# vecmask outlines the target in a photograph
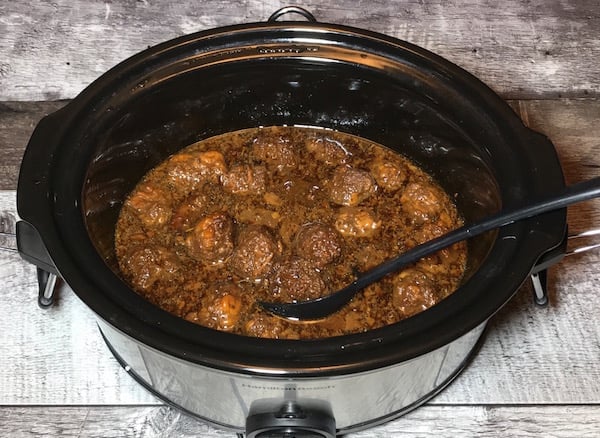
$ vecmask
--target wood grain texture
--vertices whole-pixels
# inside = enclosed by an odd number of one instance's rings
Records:
[[[28,141],[36,125],[42,117],[57,110],[66,103],[59,101],[57,102],[0,102],[0,190],[5,189],[15,189],[16,185],[20,163]]]
[[[4,299],[0,300],[0,437],[229,437],[235,434],[202,423],[166,406],[143,389],[120,367],[101,340],[93,314],[65,284],[60,287],[57,305],[49,310],[38,309],[35,268],[19,258],[15,241],[15,191],[21,158],[35,125],[45,115],[58,109],[111,67],[142,49],[181,35],[225,25],[265,20],[273,11],[289,3],[278,0],[209,0],[193,3],[177,0],[171,2],[111,0],[54,0],[50,2],[0,2],[0,282]],[[556,147],[569,184],[600,175],[600,4],[596,1],[566,0],[508,0],[504,2],[465,0],[387,0],[322,2],[301,0],[294,2],[311,10],[320,21],[356,26],[404,39],[433,51],[470,71],[507,99],[528,126],[548,136]],[[357,437],[584,437],[600,437],[600,299],[600,250],[566,258],[550,270],[550,303],[545,309],[534,306],[528,282],[491,320],[482,348],[470,365],[449,387],[423,407],[389,423],[351,435]],[[573,233],[600,226],[600,199],[568,208],[568,225]]]
[[[349,25],[376,31],[412,42],[440,54],[476,75],[506,98],[575,97],[597,95],[600,91],[600,71],[597,66],[600,50],[600,10],[595,2],[571,0],[509,0],[504,2],[452,1],[385,0],[324,2],[300,0],[295,3],[312,11],[319,21]],[[163,41],[186,34],[225,25],[264,21],[277,9],[290,3],[278,0],[244,0],[240,1],[210,0],[192,3],[182,0],[166,2],[146,1],[123,1],[56,0],[52,2],[1,2],[0,8],[0,100],[53,100],[71,98],[108,69],[137,52]]]
[[[415,438],[459,437],[464,438],[497,437],[597,438],[600,425],[600,406],[573,406],[561,407],[551,406],[426,406],[410,413],[399,420],[374,428],[346,435],[349,438],[380,438],[384,436]],[[167,407],[141,407],[0,407],[0,435],[18,438],[61,437],[118,438],[138,437],[167,438],[205,437],[216,438],[235,436],[232,432],[216,429]]]
[[[600,127],[598,122],[600,118],[600,100],[563,99],[559,101],[527,100],[518,101],[517,105],[520,116],[529,127],[543,133],[552,140],[558,151],[560,160],[569,183],[573,183],[583,179],[600,175]]]
[[[144,390],[125,373],[111,356],[99,333],[93,313],[65,286],[60,286],[57,304],[44,311],[37,306],[37,278],[34,266],[22,260],[16,251],[14,233],[17,216],[15,191],[0,191],[0,216],[3,235],[0,241],[0,282],[4,296],[0,303],[0,335],[1,339],[0,370],[0,405],[27,404],[132,404],[157,403],[156,399]]]
[[[546,135],[553,143],[556,148],[568,185],[587,179],[600,176],[600,106],[600,100],[596,99],[563,99],[559,101],[531,100],[511,102],[525,123],[531,128]],[[600,198],[585,203],[574,205],[568,209],[568,223],[572,234],[593,228],[600,228]]]

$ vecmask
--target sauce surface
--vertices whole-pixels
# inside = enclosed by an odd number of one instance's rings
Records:
[[[255,301],[288,302],[313,299],[333,292],[352,282],[356,274],[463,224],[451,197],[422,170],[401,155],[376,143],[343,133],[319,129],[281,126],[242,130],[203,140],[178,152],[146,174],[125,201],[116,226],[115,247],[121,273],[135,291],[154,304],[175,315],[204,326],[249,336],[294,339],[322,338],[365,331],[402,320],[430,307],[457,289],[465,269],[467,246],[462,242],[426,258],[368,287],[340,311],[320,321],[294,322],[273,316],[260,309]]]

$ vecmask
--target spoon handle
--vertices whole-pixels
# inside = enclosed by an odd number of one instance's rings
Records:
[[[406,252],[394,258],[390,259],[363,273],[354,281],[342,289],[330,295],[312,300],[293,303],[260,303],[262,307],[274,314],[291,319],[320,319],[338,310],[347,303],[359,291],[390,273],[394,272],[405,266],[451,245],[491,230],[500,227],[547,212],[563,208],[569,205],[595,198],[600,196],[600,176],[566,187],[557,194],[544,197],[538,200],[519,207],[503,210],[476,223],[465,225],[434,239],[418,245]]]
[[[364,273],[354,282],[359,286],[364,287],[380,279],[387,274],[451,245],[494,229],[508,225],[518,220],[526,219],[547,212],[563,208],[574,203],[580,202],[600,196],[600,176],[596,178],[566,187],[561,193],[549,196],[523,206],[507,210],[503,210],[476,223],[464,225],[439,237],[423,243],[406,252],[379,265]]]

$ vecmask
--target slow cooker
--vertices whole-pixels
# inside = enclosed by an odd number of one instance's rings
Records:
[[[424,403],[452,381],[476,351],[489,318],[511,298],[527,278],[533,275],[538,301],[544,302],[543,274],[564,252],[567,214],[564,209],[513,224],[470,241],[467,273],[460,289],[437,305],[399,323],[358,334],[315,340],[256,339],[208,329],[177,318],[143,300],[121,279],[115,258],[113,237],[116,219],[125,197],[148,170],[181,148],[205,138],[245,128],[275,125],[312,126],[342,131],[375,141],[407,156],[431,173],[454,198],[466,221],[476,220],[490,213],[563,188],[565,179],[554,147],[546,137],[528,129],[508,105],[483,83],[451,62],[410,43],[362,29],[318,22],[303,8],[286,8],[275,13],[269,21],[217,28],[177,38],[140,52],[105,73],[63,108],[39,121],[23,157],[18,187],[18,243],[21,256],[38,266],[41,305],[49,305],[55,279],[60,276],[96,315],[101,332],[114,356],[137,381],[164,401],[195,417],[249,436],[333,436],[366,428],[399,416]],[[288,12],[303,14],[310,21],[276,21]]]

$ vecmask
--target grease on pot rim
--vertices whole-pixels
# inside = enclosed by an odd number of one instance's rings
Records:
[[[396,322],[429,308],[453,292],[461,281],[466,261],[466,244],[462,242],[426,258],[396,274],[392,274],[372,286],[337,313],[317,322],[303,323],[284,320],[268,314],[257,305],[256,301],[301,301],[327,295],[351,282],[356,272],[364,271],[388,258],[463,224],[452,199],[420,168],[396,152],[356,136],[315,128],[278,126],[248,129],[213,137],[187,147],[151,170],[128,196],[119,216],[115,236],[116,252],[123,278],[143,297],[172,314],[204,326],[250,336],[291,339],[328,337],[365,331]]]

